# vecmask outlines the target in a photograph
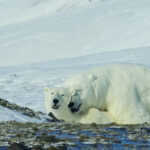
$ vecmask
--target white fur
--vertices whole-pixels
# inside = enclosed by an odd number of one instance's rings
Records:
[[[48,115],[51,111],[53,113],[56,118],[64,120],[68,122],[88,123],[96,123],[103,124],[113,122],[113,121],[109,115],[108,113],[99,111],[98,109],[92,108],[88,111],[84,113],[77,115],[72,114],[69,108],[68,109],[68,104],[71,98],[71,96],[69,92],[66,88],[56,88],[48,89],[50,88],[45,88],[45,104]],[[54,98],[60,99],[59,100],[59,108],[57,109],[53,109],[52,107]]]
[[[96,108],[102,111],[107,111],[110,117],[112,117],[115,122],[122,124],[134,124],[139,123],[150,122],[150,68],[138,65],[124,64],[115,64],[113,65],[108,65],[104,66],[85,72],[79,74],[72,77],[65,82],[65,87],[70,89],[69,90],[72,97],[70,101],[75,103],[75,107],[78,107],[81,103],[81,106],[78,112],[74,113],[74,115],[78,115],[87,112],[91,108]]]

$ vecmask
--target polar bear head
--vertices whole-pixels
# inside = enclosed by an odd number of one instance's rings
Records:
[[[62,87],[60,88],[51,88],[51,89],[47,87],[46,86],[44,93],[45,91],[45,102],[47,113],[48,113],[53,109],[57,110],[57,108],[58,110],[61,105],[61,108],[64,104],[65,103],[66,105],[68,101],[69,103],[70,96],[68,91],[67,93],[67,89]]]
[[[77,113],[75,114],[83,113],[87,111],[93,106],[91,102],[92,102],[92,99],[95,99],[95,92],[93,86],[93,85],[97,79],[97,77],[92,74],[87,75],[83,74],[79,75],[78,75],[71,78],[66,82],[66,84],[68,87],[71,97],[71,99],[68,105],[68,106],[72,113]]]
[[[45,104],[46,110],[48,114],[51,112],[52,112],[55,117],[59,119],[61,119],[67,121],[73,121],[75,118],[72,114],[69,108],[68,109],[68,104],[71,98],[69,91],[68,92],[67,88],[62,88],[64,87],[58,88],[51,88],[51,89],[47,87],[46,87],[44,91],[45,93]]]
[[[91,106],[93,105],[88,103],[92,101],[87,100],[90,99],[92,99],[93,95],[91,92],[88,92],[93,90],[93,89],[89,87],[85,87],[82,89],[83,88],[78,89],[74,88],[76,89],[71,88],[70,92],[71,96],[71,99],[68,105],[68,106],[72,113],[77,113],[75,114],[83,113],[89,110],[89,108],[93,107]]]

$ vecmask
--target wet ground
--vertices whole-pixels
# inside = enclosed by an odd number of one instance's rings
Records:
[[[107,149],[137,149],[141,150],[146,149],[150,149],[150,125],[146,124],[136,125],[118,125],[114,124],[104,125],[97,125],[93,123],[89,125],[77,124],[70,124],[62,122],[40,123],[19,123],[14,121],[12,122],[0,122],[0,146],[1,146],[0,150],[7,150],[9,146],[13,143],[20,143],[29,148],[34,150],[61,150],[59,149],[66,150],[77,150],[84,149],[88,150]]]

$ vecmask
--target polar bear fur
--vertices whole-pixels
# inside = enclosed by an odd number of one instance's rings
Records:
[[[75,115],[71,113],[70,109],[68,108],[68,104],[71,98],[71,96],[69,92],[66,88],[54,88],[48,89],[50,88],[45,88],[45,104],[46,110],[48,114],[51,112],[53,113],[55,117],[61,120],[64,120],[68,122],[86,123],[93,123],[104,124],[113,122],[113,121],[107,112],[103,112],[98,110],[99,109],[94,108],[90,108],[87,112],[79,114],[80,115]],[[54,99],[58,99],[60,101],[57,103],[58,107],[59,108],[55,109],[53,107],[53,101]]]
[[[73,76],[65,82],[65,87],[68,88],[71,95],[71,99],[70,103],[73,103],[73,106],[70,108],[74,115],[78,115],[88,111],[91,108],[95,108],[101,111],[107,111],[116,123],[123,124],[134,124],[139,123],[150,122],[150,68],[138,65],[124,64],[114,64],[112,65],[108,65],[99,67],[89,71],[78,74]],[[72,111],[76,109],[76,112]]]

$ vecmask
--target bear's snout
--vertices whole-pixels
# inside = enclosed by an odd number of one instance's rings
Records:
[[[76,107],[74,102],[70,102],[68,105],[68,106],[73,114],[74,113],[75,113],[79,111],[81,104],[78,105],[78,107]]]
[[[55,106],[59,101],[59,100],[55,98],[54,100],[53,98],[53,102]]]
[[[53,100],[52,108],[54,109],[58,109],[59,107],[59,99],[55,98]]]
[[[68,105],[69,108],[73,108],[74,106],[74,102],[70,102]]]

